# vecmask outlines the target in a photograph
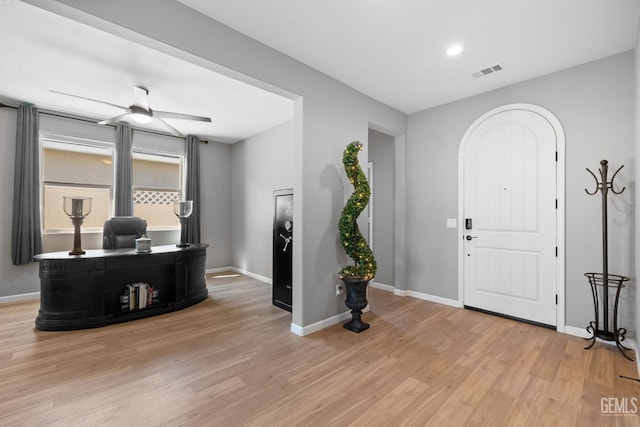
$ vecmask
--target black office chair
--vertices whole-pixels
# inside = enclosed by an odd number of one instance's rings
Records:
[[[147,223],[146,220],[133,216],[118,216],[105,221],[103,232],[103,249],[135,248],[135,240],[146,234]]]

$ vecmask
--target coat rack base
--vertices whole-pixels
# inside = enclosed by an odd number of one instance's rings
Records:
[[[633,359],[625,353],[632,350],[621,343],[625,340],[626,328],[618,327],[618,304],[621,289],[625,287],[625,282],[629,281],[629,278],[620,275],[596,273],[584,273],[590,284],[594,305],[595,320],[590,322],[586,329],[591,336],[584,339],[592,342],[584,349],[591,349],[595,344],[597,339],[609,342],[615,342],[617,347],[624,357],[633,362]],[[609,291],[615,289],[615,295],[613,307],[613,317],[609,316]],[[613,330],[609,330],[610,320],[613,324]],[[602,312],[600,304],[602,299]]]

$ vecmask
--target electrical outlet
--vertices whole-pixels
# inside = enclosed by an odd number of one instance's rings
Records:
[[[340,283],[336,284],[336,296],[340,296],[340,295],[344,294],[345,290],[344,289],[344,285],[343,283]]]

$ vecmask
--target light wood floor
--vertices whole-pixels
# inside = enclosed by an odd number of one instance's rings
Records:
[[[625,360],[614,347],[600,343],[586,351],[583,340],[545,329],[479,313],[398,296],[375,289],[370,290],[371,311],[363,316],[372,329],[357,335],[337,325],[303,338],[290,333],[290,314],[270,305],[270,286],[243,276],[232,278],[208,278],[210,298],[198,305],[176,313],[97,329],[66,332],[42,332],[34,330],[38,301],[0,305],[0,426],[159,426],[349,426],[527,426],[639,426],[639,415],[608,416],[601,413],[601,398],[618,398],[620,402],[640,397],[640,382],[624,379],[620,375],[637,378],[635,363]]]

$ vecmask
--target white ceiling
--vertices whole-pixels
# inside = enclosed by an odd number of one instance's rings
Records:
[[[309,65],[376,99],[408,114],[635,48],[640,0],[322,0],[179,0],[184,4]],[[153,109],[212,117],[212,124],[173,120],[169,122],[180,131],[223,142],[234,143],[293,118],[293,105],[290,100],[193,64],[15,0],[0,1],[0,100],[31,102],[43,108],[74,113],[102,120],[122,113],[119,109],[48,92],[56,90],[127,106],[132,103],[134,84],[149,88],[149,102]],[[505,70],[480,78],[471,77],[473,72],[498,63],[503,64]],[[458,57],[447,57],[444,52],[454,42],[463,44],[464,50]]]
[[[180,120],[166,120],[184,134],[193,134],[220,142],[233,143],[285,122],[293,117],[293,104],[290,100],[192,64],[21,2],[15,1],[0,1],[0,99],[6,101],[32,102],[42,108],[77,114],[102,120],[123,113],[121,109],[49,92],[55,90],[126,106],[133,104],[133,86],[144,85],[149,91],[149,103],[152,109],[211,117],[213,123],[203,123]]]
[[[179,0],[184,4],[331,76],[364,93],[406,113],[411,113],[625,51],[634,48],[640,7],[639,0],[321,0]],[[473,78],[471,73],[498,63],[504,64],[504,71],[479,78]],[[445,51],[451,43],[461,43],[465,49],[459,56],[452,58],[445,56]]]

